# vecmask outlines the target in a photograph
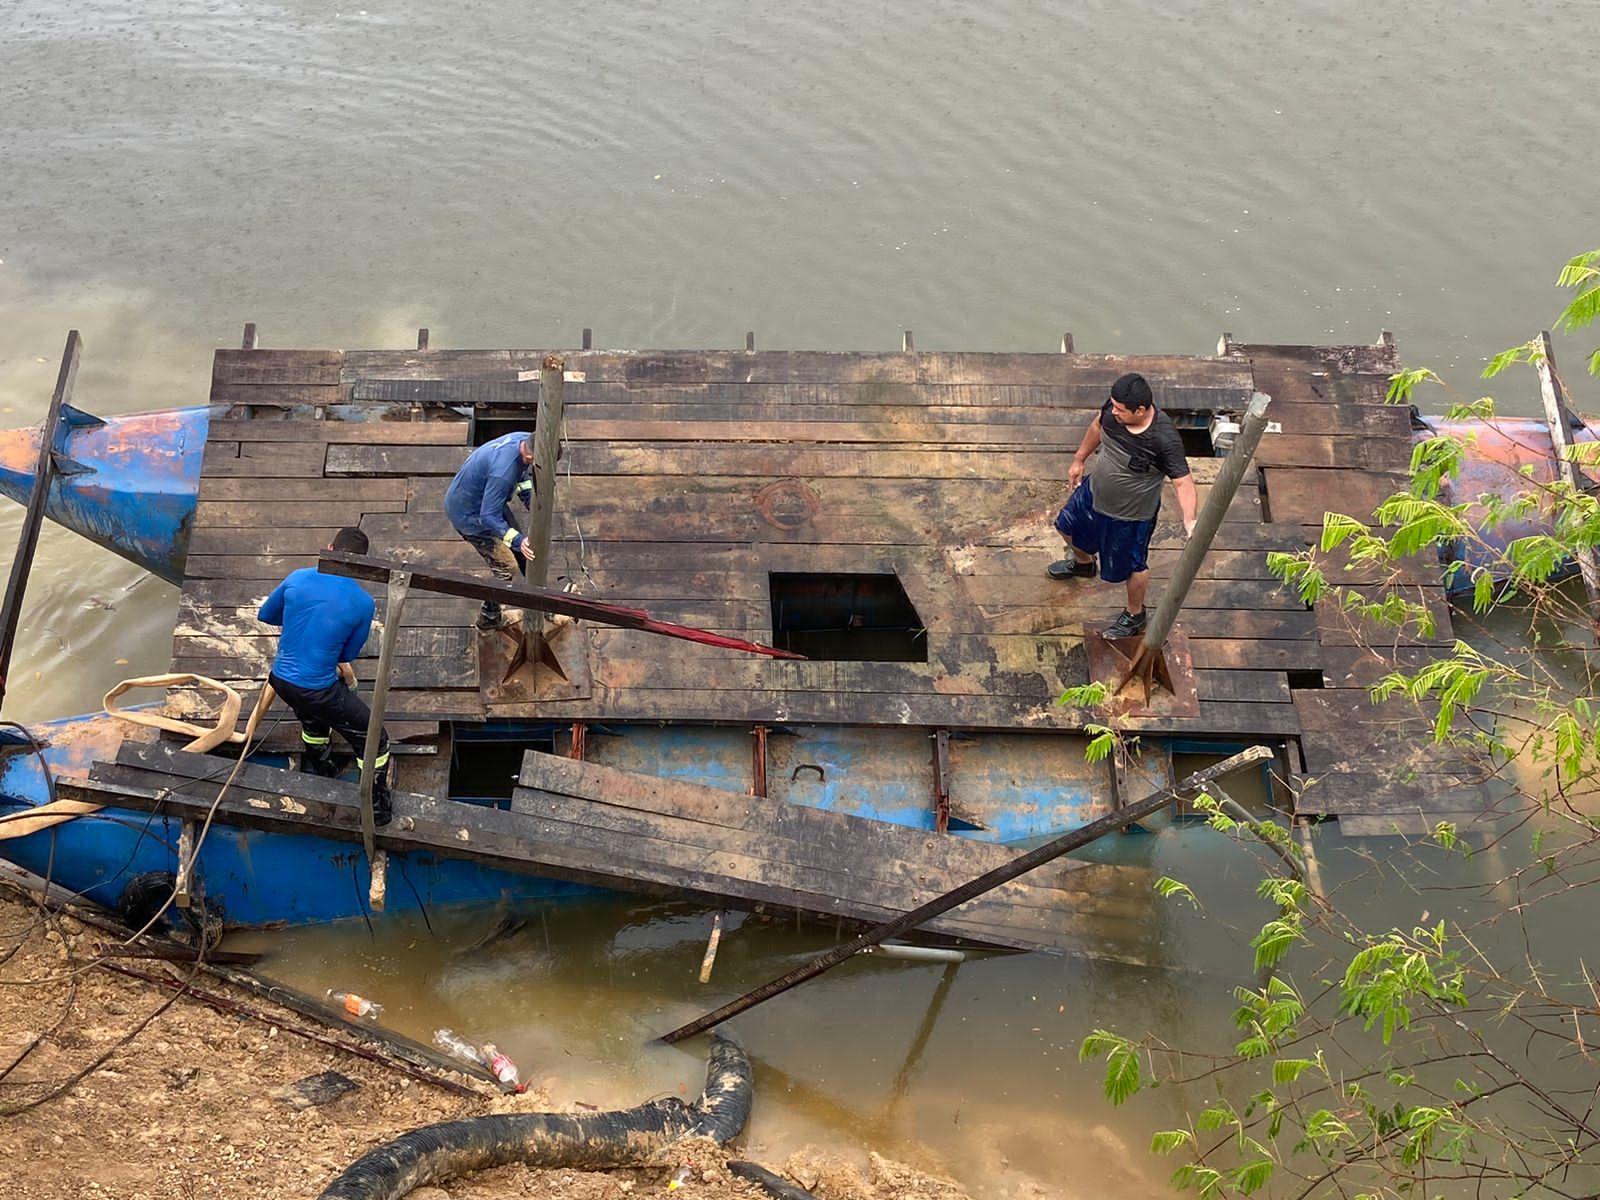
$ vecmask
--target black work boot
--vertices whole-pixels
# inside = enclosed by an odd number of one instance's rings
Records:
[[[476,623],[477,630],[487,632],[497,630],[505,627],[506,623],[500,604],[486,601],[482,604]]]
[[[1073,558],[1055,561],[1046,569],[1049,578],[1061,581],[1065,580],[1094,578],[1097,573],[1097,565],[1093,559],[1087,562],[1081,562]]]
[[[302,772],[325,778],[336,778],[340,773],[334,762],[333,753],[330,745],[326,743],[318,744],[303,743],[300,768]]]
[[[1146,611],[1142,606],[1137,615],[1132,614],[1124,610],[1103,633],[1108,638],[1121,638],[1137,636],[1145,632],[1147,619]]]
[[[378,828],[389,824],[393,816],[392,799],[388,775],[389,771],[387,764],[375,773],[372,794],[374,823]]]

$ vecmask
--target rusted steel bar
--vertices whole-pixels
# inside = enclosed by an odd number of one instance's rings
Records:
[[[948,832],[950,813],[949,777],[950,773],[949,752],[949,730],[939,729],[933,735],[933,770],[935,831],[942,834]]]
[[[1544,409],[1554,452],[1557,477],[1578,492],[1586,491],[1586,480],[1572,454],[1573,441],[1570,433],[1576,420],[1567,403],[1562,385],[1556,369],[1550,332],[1541,330],[1538,339],[1540,352],[1535,358]],[[1584,585],[1591,624],[1600,631],[1600,557],[1593,547],[1576,549],[1575,557]]]
[[[13,651],[28,580],[50,491],[56,472],[58,429],[64,413],[72,412],[70,400],[84,344],[78,330],[68,332],[57,381],[42,429],[38,460],[3,603],[0,607],[0,706],[5,697]]]
[[[1267,426],[1267,410],[1272,398],[1257,391],[1247,406],[1240,432],[1221,469],[1196,520],[1196,527],[1184,546],[1167,587],[1151,619],[1139,650],[1117,690],[1136,674],[1148,675],[1155,660],[1177,620],[1179,613]]]
[[[587,723],[580,721],[574,721],[571,726],[570,734],[571,742],[568,756],[577,761],[584,761],[586,752],[586,739]]]
[[[362,841],[369,864],[373,864],[375,829],[372,796],[395,646],[401,626],[402,615],[412,580],[411,572],[399,569],[388,577],[384,624],[365,747],[361,762],[360,793]]]
[[[319,558],[319,569],[327,573],[378,581],[387,580],[392,573],[404,571],[410,575],[413,588],[479,600],[493,600],[504,604],[553,613],[560,613],[614,627],[636,629],[719,647],[785,659],[803,660],[805,656],[785,650],[651,618],[646,611],[588,599],[578,595],[546,589],[523,589],[418,564],[326,550]]]
[[[879,925],[821,955],[807,963],[664,1035],[661,1040],[670,1045],[720,1024],[726,1020],[827,971],[861,951],[914,928],[1037,867],[1155,813],[1183,795],[1198,792],[1217,779],[1272,757],[1271,749],[1257,745],[1188,776],[1170,791],[1161,791],[1028,852],[892,920]]]

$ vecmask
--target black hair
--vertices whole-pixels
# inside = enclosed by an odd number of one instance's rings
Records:
[[[333,550],[361,555],[367,555],[369,548],[369,538],[360,528],[350,527],[342,527],[335,535],[331,544]]]
[[[1141,409],[1153,405],[1153,396],[1151,388],[1142,375],[1135,373],[1121,375],[1113,384],[1111,390],[1111,398],[1128,409]]]

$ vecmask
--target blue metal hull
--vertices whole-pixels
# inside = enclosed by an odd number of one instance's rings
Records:
[[[46,503],[47,517],[173,583],[182,582],[211,409],[202,406],[109,417],[99,426],[72,428],[63,441],[65,456],[84,470],[80,473],[56,476]],[[38,457],[40,430],[30,429],[0,432],[0,493],[25,504],[33,482]]]

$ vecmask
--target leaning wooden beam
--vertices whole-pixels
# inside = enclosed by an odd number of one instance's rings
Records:
[[[1551,337],[1548,331],[1541,331],[1537,339],[1540,351],[1534,361],[1541,387],[1541,395],[1554,453],[1557,478],[1579,493],[1586,490],[1586,481],[1573,454],[1571,434],[1574,418],[1566,400],[1555,365]],[[1591,623],[1600,631],[1600,556],[1592,547],[1576,549],[1575,555],[1585,590]]]
[[[413,588],[557,614],[565,614],[599,624],[640,630],[710,645],[785,659],[804,659],[805,655],[652,618],[643,610],[590,600],[574,594],[546,589],[528,589],[488,582],[476,577],[429,568],[424,565],[326,550],[319,559],[319,571],[362,579],[387,581],[394,572],[408,572]]]
[[[0,705],[4,701],[13,650],[27,584],[54,475],[58,427],[64,409],[70,409],[70,400],[81,356],[82,340],[77,329],[68,332],[57,381],[42,429],[39,454],[19,539],[0,613]]]
[[[372,800],[395,646],[402,623],[403,610],[412,581],[410,573],[401,569],[389,577],[384,626],[364,751],[361,758],[360,792],[362,843],[372,873],[374,899],[381,894],[374,845],[375,826]]]
[[[1151,815],[1182,796],[1203,790],[1209,783],[1255,763],[1272,759],[1271,749],[1257,745],[1187,777],[1169,792],[1160,792],[1032,850],[899,917],[878,926],[734,1000],[662,1036],[661,1041],[672,1044],[721,1024],[726,1020],[823,973],[861,951],[914,928],[1033,869]]]

